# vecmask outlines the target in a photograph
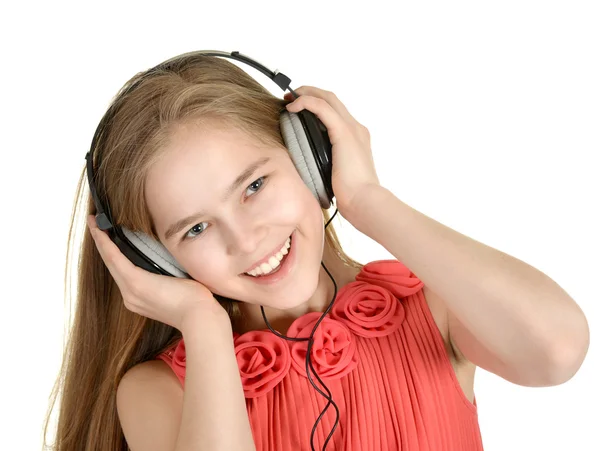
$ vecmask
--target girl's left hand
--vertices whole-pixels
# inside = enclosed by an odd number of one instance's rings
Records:
[[[372,155],[370,141],[370,134],[368,129],[351,116],[347,109],[334,93],[311,86],[303,86],[293,90],[300,96],[287,106],[288,111],[295,113],[304,109],[311,111],[322,121],[326,128],[332,145],[332,185],[338,210],[345,217],[355,211],[361,200],[361,195],[366,194],[368,188],[381,185],[376,172]],[[295,98],[289,92],[284,95],[284,99],[289,100]]]

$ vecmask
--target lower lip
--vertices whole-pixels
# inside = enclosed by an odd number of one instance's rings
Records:
[[[282,262],[276,271],[266,276],[255,277],[244,274],[242,276],[250,279],[254,282],[260,284],[274,284],[285,278],[291,271],[294,265],[296,256],[295,249],[295,245],[296,241],[295,237],[296,231],[294,231],[291,236],[291,243],[286,258]]]

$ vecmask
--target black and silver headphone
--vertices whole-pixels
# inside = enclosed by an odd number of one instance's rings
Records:
[[[331,182],[332,160],[332,146],[325,126],[315,114],[305,109],[297,113],[291,113],[284,108],[280,114],[280,128],[285,145],[300,176],[319,202],[322,208],[330,208],[334,195]],[[85,156],[89,186],[96,209],[95,219],[99,228],[106,231],[111,239],[132,263],[153,273],[182,278],[191,278],[162,244],[140,231],[132,231],[122,226],[115,224],[108,205],[102,202],[96,188],[93,153],[108,124],[119,106],[117,99],[109,108],[101,120],[95,132],[90,149]],[[121,94],[125,96],[136,88],[145,79],[158,71],[167,71],[186,58],[203,55],[230,58],[248,64],[266,75],[284,91],[289,90],[295,98],[299,97],[289,86],[291,79],[277,70],[272,71],[256,61],[236,51],[230,53],[220,51],[208,50],[190,52],[172,58],[146,71],[138,80]],[[306,372],[310,383],[328,402],[314,424],[311,435],[311,449],[314,451],[313,440],[317,425],[331,403],[336,411],[336,420],[323,446],[324,451],[339,422],[339,410],[332,398],[331,393],[317,374],[310,358],[314,334],[323,319],[331,309],[337,294],[337,285],[333,277],[322,262],[323,267],[333,282],[334,286],[334,295],[328,307],[315,325],[309,337],[305,338],[286,337],[273,329],[268,322],[263,307],[261,306],[262,315],[269,329],[278,336],[289,341],[308,341],[306,360]],[[309,368],[326,391],[327,394],[317,387],[310,376]],[[96,166],[99,167],[101,156],[99,153],[96,157]],[[337,214],[337,207],[335,213],[326,224],[325,229]]]

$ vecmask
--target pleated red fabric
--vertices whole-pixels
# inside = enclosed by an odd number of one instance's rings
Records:
[[[320,324],[315,334],[311,355],[314,369],[329,389],[340,413],[339,422],[327,446],[327,450],[379,451],[383,450],[456,451],[483,450],[476,401],[472,404],[462,391],[446,351],[443,340],[423,295],[423,283],[403,264],[396,260],[378,260],[364,265],[356,279],[339,290],[333,308]],[[307,377],[305,360],[308,342],[293,342],[282,339],[267,328],[234,335],[234,344],[254,440],[258,451],[311,451],[310,437],[313,425],[328,401],[313,388]],[[173,348],[157,356],[171,367],[184,386],[185,380],[185,343],[181,339]],[[322,313],[310,312],[296,319],[285,334],[290,337],[308,337]],[[331,404],[317,426],[313,441],[314,450],[321,450],[337,416]],[[311,372],[312,381],[319,387],[319,383]]]

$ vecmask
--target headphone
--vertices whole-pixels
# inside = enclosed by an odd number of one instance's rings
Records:
[[[334,196],[331,184],[331,144],[324,124],[311,112],[306,109],[294,114],[285,109],[280,112],[280,129],[286,146],[296,168],[304,182],[308,186],[323,208],[330,208]],[[96,189],[93,161],[93,154],[99,140],[119,105],[120,101],[115,101],[100,122],[93,138],[90,151],[86,154],[87,174],[91,192],[96,208],[96,221],[100,230],[107,230],[111,239],[126,257],[136,265],[153,273],[184,278],[191,278],[162,244],[145,234],[138,231],[132,231],[115,223],[108,206],[103,204]],[[270,70],[254,60],[235,51],[230,53],[218,51],[198,51],[184,54],[170,59],[150,69],[135,83],[123,93],[122,98],[132,91],[143,81],[157,71],[167,71],[188,57],[199,55],[218,56],[231,58],[246,63],[264,73],[284,91],[288,89],[297,99],[298,95],[289,87],[291,79],[281,72]],[[99,168],[101,154],[96,157]]]
[[[139,231],[133,231],[116,224],[107,203],[103,203],[96,187],[96,177],[94,171],[93,154],[123,99],[154,73],[174,70],[181,64],[197,56],[213,56],[229,58],[248,64],[266,75],[284,91],[289,90],[295,98],[300,97],[289,87],[291,79],[277,70],[272,71],[256,61],[236,51],[230,53],[212,50],[185,53],[165,61],[147,70],[138,80],[125,90],[119,98],[113,102],[101,120],[94,134],[90,149],[85,156],[89,186],[96,209],[95,219],[99,229],[106,231],[109,237],[132,263],[152,273],[182,278],[191,278],[165,247],[162,243]],[[315,114],[305,109],[297,113],[291,113],[284,108],[280,113],[280,129],[285,145],[300,176],[323,208],[327,209],[332,205],[334,195],[331,182],[332,160],[332,146],[325,126]],[[308,338],[296,338],[286,337],[271,328],[261,305],[262,316],[270,330],[281,338],[291,341],[309,341],[306,357],[306,370],[309,381],[317,391],[329,401],[314,424],[311,436],[311,447],[314,451],[312,441],[318,423],[331,403],[336,411],[336,421],[324,444],[324,450],[336,427],[339,419],[339,411],[329,391],[316,372],[310,360],[313,336],[321,321],[331,309],[337,293],[337,285],[322,261],[322,265],[334,284],[334,295],[328,307],[316,324]],[[326,394],[316,386],[310,376],[309,367],[328,393]],[[101,155],[98,151],[96,158],[96,167],[100,167]],[[325,226],[326,228],[337,213],[337,209]]]

